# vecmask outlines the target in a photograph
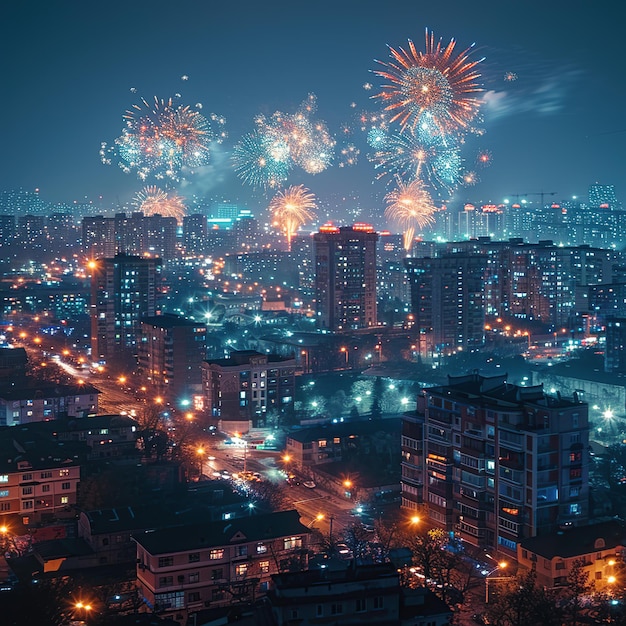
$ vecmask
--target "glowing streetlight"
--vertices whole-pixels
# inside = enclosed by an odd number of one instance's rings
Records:
[[[200,460],[200,478],[202,477],[203,473],[203,465],[204,461],[205,449],[203,446],[199,446],[196,450],[196,453]]]

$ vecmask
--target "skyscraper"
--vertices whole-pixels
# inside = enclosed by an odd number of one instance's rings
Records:
[[[357,223],[349,227],[336,227],[330,224],[321,227],[319,232],[314,234],[315,286],[317,322],[319,327],[331,330],[350,330],[377,326],[376,289],[376,246],[378,235],[370,224]]]
[[[162,265],[161,258],[146,258],[118,253],[115,257],[99,259],[93,263],[91,286],[91,336],[92,360],[112,363],[123,368],[135,366],[140,321],[142,317],[155,315],[157,311],[157,292]]]

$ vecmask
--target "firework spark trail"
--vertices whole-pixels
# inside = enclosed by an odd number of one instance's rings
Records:
[[[416,228],[422,228],[435,222],[433,215],[436,209],[431,197],[420,180],[414,180],[405,185],[398,177],[397,182],[398,187],[385,196],[387,207],[384,214],[389,220],[398,224],[403,230],[404,249],[408,252],[411,248]]]
[[[279,191],[272,199],[268,208],[272,216],[273,223],[285,233],[287,240],[289,251],[291,248],[291,240],[301,226],[307,222],[315,219],[315,211],[317,207],[315,197],[311,192],[302,185],[292,186],[283,191]]]

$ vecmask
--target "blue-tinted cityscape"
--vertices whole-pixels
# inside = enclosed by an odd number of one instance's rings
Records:
[[[17,626],[155,626],[366,624],[386,626],[626,624],[626,210],[623,206],[623,87],[615,81],[624,64],[611,36],[619,22],[615,7],[509,7],[410,8],[395,0],[386,8],[372,2],[226,7],[155,3],[94,9],[93,18],[75,1],[41,12],[12,6],[1,30],[9,91],[22,97],[1,104],[5,145],[0,190],[0,622]],[[585,40],[589,32],[603,33],[602,45]]]

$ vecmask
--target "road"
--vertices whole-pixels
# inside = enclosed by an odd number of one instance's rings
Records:
[[[226,471],[233,474],[246,470],[260,473],[264,479],[280,485],[289,500],[301,515],[302,523],[325,534],[339,533],[355,519],[349,514],[355,505],[352,501],[324,491],[321,487],[309,488],[299,485],[287,485],[284,474],[277,463],[280,457],[280,451],[266,451],[224,444],[224,437],[219,434],[209,437],[203,432],[203,440],[198,440],[197,444],[207,449],[206,458],[200,460],[202,474],[208,479],[214,478],[216,474]],[[77,362],[77,354],[70,355],[64,344],[56,337],[45,336],[42,340],[36,324],[33,320],[22,333],[13,332],[13,343],[26,349],[32,362],[47,362],[60,368],[65,375],[76,382],[84,381],[93,385],[101,392],[98,399],[98,414],[126,414],[139,416],[146,406],[144,401],[136,397],[136,392],[119,380],[110,378],[106,374],[82,367]]]

